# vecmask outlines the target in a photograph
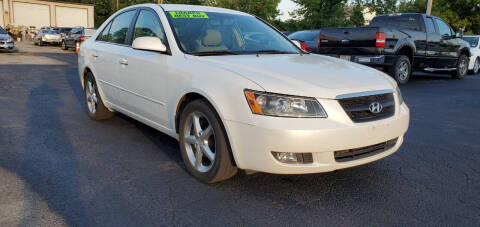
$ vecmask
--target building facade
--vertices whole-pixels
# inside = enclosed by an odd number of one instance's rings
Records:
[[[2,12],[2,16],[0,18],[0,26],[5,27],[6,25],[23,26],[34,26],[38,28],[46,26],[65,27],[69,27],[82,26],[88,28],[94,28],[94,6],[89,4],[70,3],[54,1],[28,0],[0,0],[0,12]]]

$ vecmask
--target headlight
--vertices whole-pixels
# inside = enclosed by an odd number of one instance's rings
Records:
[[[14,41],[13,38],[9,38],[5,41],[7,42],[10,43],[8,42],[13,42]]]
[[[245,95],[251,110],[255,114],[274,116],[285,117],[312,118],[326,118],[327,115],[320,103],[314,98],[300,97],[276,94],[269,93],[250,90],[245,90]]]
[[[396,90],[397,96],[399,100],[399,105],[403,104],[404,102],[404,100],[401,92],[399,87],[397,86]]]

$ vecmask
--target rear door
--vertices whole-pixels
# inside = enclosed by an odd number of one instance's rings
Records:
[[[437,27],[435,25],[434,20],[432,17],[428,16],[424,16],[424,20],[426,29],[427,37],[427,44],[426,55],[427,57],[424,63],[425,68],[426,67],[436,67],[438,59],[439,60],[440,60],[441,54],[441,50],[440,43],[441,39],[442,39]]]
[[[170,54],[151,51],[139,50],[130,47],[122,49],[122,58],[129,63],[121,66],[119,74],[120,78],[120,85],[124,88],[122,96],[123,96],[122,104],[128,111],[132,112],[141,117],[167,127],[168,117],[165,105],[167,101],[167,86],[169,76],[175,75],[175,71],[170,67],[172,58]],[[156,12],[147,8],[142,8],[139,13],[132,32],[132,41],[140,37],[158,37],[168,48],[168,45],[163,26]]]

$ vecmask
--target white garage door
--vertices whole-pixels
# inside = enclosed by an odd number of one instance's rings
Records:
[[[88,16],[87,9],[76,8],[66,7],[58,7],[57,5],[56,10],[56,18],[57,26],[60,27],[72,27],[79,26],[88,27]]]
[[[50,18],[49,5],[37,4],[18,2],[13,2],[13,8],[14,24],[20,26],[35,26],[39,28],[43,26],[50,26]]]
[[[3,5],[3,1],[0,0],[0,13],[1,11],[0,16],[0,26],[2,27],[6,26],[4,24],[4,14]]]

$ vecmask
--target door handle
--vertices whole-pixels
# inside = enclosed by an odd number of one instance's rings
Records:
[[[100,56],[96,54],[92,54],[92,57],[97,58]]]
[[[128,65],[128,61],[125,59],[120,59],[119,62],[121,65]]]

